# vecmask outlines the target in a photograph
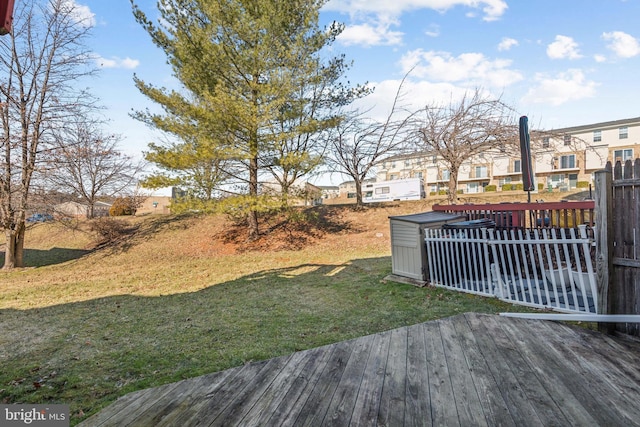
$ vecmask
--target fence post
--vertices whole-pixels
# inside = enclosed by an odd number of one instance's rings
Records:
[[[613,251],[613,224],[612,175],[611,171],[602,170],[595,172],[595,209],[596,225],[595,230],[596,252],[597,296],[597,314],[612,314],[615,288],[612,283]],[[598,329],[602,332],[612,334],[615,329],[615,324],[611,323],[598,323]]]

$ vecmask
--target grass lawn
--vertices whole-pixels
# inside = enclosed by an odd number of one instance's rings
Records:
[[[305,237],[284,229],[277,247],[270,243],[252,251],[228,239],[228,225],[222,217],[173,217],[149,218],[141,222],[137,231],[117,245],[89,251],[90,239],[81,231],[70,232],[54,224],[39,224],[29,231],[27,269],[0,273],[0,400],[4,403],[70,403],[74,425],[125,393],[368,334],[471,311],[489,313],[525,310],[493,299],[384,281],[391,270],[388,215],[417,212],[415,206],[334,212],[329,227],[309,231]]]

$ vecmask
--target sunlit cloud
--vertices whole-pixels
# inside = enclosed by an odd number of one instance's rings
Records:
[[[505,59],[489,59],[481,53],[466,53],[456,56],[446,52],[426,51],[418,49],[406,53],[400,60],[401,68],[405,73],[411,71],[412,76],[438,82],[462,83],[466,85],[474,85],[494,87],[503,87],[508,86],[523,79],[522,74],[518,71],[510,69],[512,61]]]
[[[354,16],[372,14],[386,16],[399,16],[404,13],[422,9],[432,9],[440,12],[444,12],[457,6],[467,7],[473,11],[478,11],[482,12],[482,19],[486,21],[493,21],[499,19],[506,11],[508,7],[506,1],[500,0],[391,0],[331,0],[324,6],[323,10],[342,12]]]
[[[81,25],[85,27],[93,27],[96,25],[96,21],[95,14],[90,10],[89,6],[79,4],[74,0],[64,0],[61,5],[64,9],[69,12],[72,18]]]
[[[596,92],[597,83],[593,81],[588,80],[581,70],[572,69],[554,76],[551,76],[540,73],[536,75],[535,80],[536,84],[530,88],[528,92],[523,98],[523,102],[542,104],[549,104],[555,106],[561,105],[568,102],[594,97]]]
[[[349,15],[351,22],[345,29],[338,39],[343,45],[360,45],[364,46],[389,45],[402,45],[404,33],[396,30],[401,24],[400,20],[403,14],[424,9],[430,9],[445,13],[448,9],[458,6],[465,7],[474,11],[481,11],[485,21],[493,21],[499,19],[505,12],[507,8],[506,2],[502,0],[399,0],[395,1],[383,0],[331,0],[323,7],[323,11],[334,11]],[[432,38],[439,35],[439,28],[431,26],[424,33]]]
[[[555,41],[548,45],[547,50],[547,54],[549,58],[554,59],[578,59],[583,56],[579,53],[578,44],[570,37],[562,35],[558,35],[555,37]]]
[[[511,49],[513,47],[518,46],[519,42],[515,39],[506,37],[504,37],[500,42],[498,45],[498,50],[501,51],[507,51]]]
[[[134,69],[138,67],[141,62],[138,60],[132,59],[128,57],[123,59],[115,57],[111,58],[105,58],[98,56],[95,59],[97,65],[101,68],[129,69]]]
[[[619,57],[624,58],[630,58],[640,54],[640,42],[632,36],[626,33],[619,31],[615,31],[613,32],[603,33],[602,38],[610,43],[606,46]]]
[[[390,45],[397,45],[401,44],[404,33],[391,30],[391,26],[399,24],[395,21],[389,21],[383,22],[380,21],[347,26],[337,39],[341,43],[345,45],[358,45],[367,47],[371,46]]]

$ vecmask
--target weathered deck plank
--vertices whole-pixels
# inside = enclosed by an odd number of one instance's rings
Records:
[[[458,337],[461,345],[464,350],[471,377],[472,377],[480,402],[484,410],[484,414],[487,420],[493,420],[492,424],[507,427],[516,425],[514,420],[505,401],[500,394],[495,392],[498,388],[498,384],[492,374],[487,360],[482,352],[467,318],[461,316],[460,321],[455,324],[456,331],[461,332],[468,329],[468,333],[460,333]]]
[[[460,344],[461,337],[471,333],[470,329],[466,326],[466,320],[462,317],[458,317],[450,321],[444,322],[440,322],[440,328],[448,369],[452,372],[451,380],[459,421],[464,426],[487,426],[486,418],[484,414],[484,410],[479,398],[473,378],[470,374],[473,368],[472,366],[468,365],[465,353],[466,349]]]
[[[336,343],[333,355],[326,365],[314,386],[313,390],[306,400],[298,417],[292,425],[309,426],[313,426],[322,425],[326,413],[332,398],[345,370],[353,348],[354,341]]]
[[[431,411],[429,389],[429,380],[427,368],[427,358],[424,331],[422,325],[415,325],[407,328],[407,362],[406,381],[405,404],[405,421],[404,425],[408,427],[432,426],[431,419]]]
[[[435,321],[424,324],[424,330],[426,347],[427,367],[427,374],[429,378],[429,389],[431,409],[431,420],[434,425],[456,426],[460,424],[455,403],[455,398],[451,381],[451,374],[449,371],[440,328],[440,321]]]
[[[502,328],[502,322],[498,323],[496,318],[488,318],[486,323],[495,323],[494,332],[499,329],[501,333],[496,332],[494,339],[505,357],[506,364],[518,380],[518,384],[536,416],[544,426],[555,425],[570,425],[570,421],[565,419],[557,404],[549,395],[545,387],[546,378],[538,375],[524,355],[531,352],[540,351],[536,346],[529,346],[529,337],[524,337],[523,333],[510,334]]]
[[[531,336],[527,339],[536,347],[547,346],[544,361],[537,354],[536,366],[544,371],[544,375],[554,379],[551,383],[562,381],[581,403],[581,407],[597,420],[599,425],[637,425],[640,421],[640,416],[637,401],[640,391],[640,386],[632,377],[618,377],[617,381],[612,382],[610,378],[610,372],[616,369],[614,364],[607,364],[605,358],[592,359],[593,363],[586,362],[586,358],[591,358],[594,354],[588,347],[581,344],[582,340],[571,339],[565,332],[567,327],[563,325],[553,325],[552,329],[546,322],[532,328],[531,322],[513,322],[502,326],[521,333],[529,331]],[[628,391],[635,391],[636,403],[630,398]],[[589,330],[580,333],[581,337],[589,334]],[[563,410],[572,408],[565,406]]]
[[[640,426],[640,344],[557,323],[469,313],[454,317],[398,329],[234,368],[221,372],[129,394],[82,423],[83,427],[104,426],[305,426],[376,426],[487,425],[491,426],[602,425]]]
[[[391,331],[391,339],[388,352],[383,385],[379,408],[378,412],[377,425],[384,426],[399,426],[404,425],[405,402],[407,361],[407,328],[402,328]]]
[[[358,339],[354,344],[352,352],[344,372],[329,405],[327,412],[322,424],[326,426],[344,426],[349,424],[353,411],[357,397],[357,393],[362,383],[362,378],[372,346],[372,340],[366,339]]]
[[[514,354],[508,354],[510,341],[500,326],[501,320],[492,323],[490,318],[474,318],[467,319],[482,352],[485,356],[492,375],[496,381],[497,387],[496,391],[502,396],[516,425],[542,426],[544,425],[537,415],[536,411],[520,382],[528,379],[518,377],[512,366],[521,362],[509,359]],[[515,354],[517,360],[520,355]]]
[[[390,331],[372,336],[372,350],[366,364],[362,381],[359,390],[351,420],[351,425],[356,426],[368,426],[375,425],[377,416],[384,378],[391,336]]]
[[[547,344],[542,344],[542,348],[546,351],[541,351],[535,348],[540,344],[532,340],[532,334],[541,334],[540,330],[532,330],[528,331],[517,327],[515,331],[511,331],[510,335],[513,341],[520,343],[520,335],[525,335],[529,344],[525,346],[521,344],[519,346],[521,355],[532,367],[538,377],[541,378],[546,392],[560,410],[558,418],[562,420],[571,420],[570,425],[598,425],[597,421],[591,417],[584,407],[582,402],[574,394],[572,389],[567,385],[557,376],[560,371],[564,372],[567,368],[571,369],[571,366],[566,366],[553,361],[549,356],[546,348]]]

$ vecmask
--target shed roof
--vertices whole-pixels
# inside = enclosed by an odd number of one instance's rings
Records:
[[[389,219],[392,220],[397,220],[420,224],[424,224],[463,219],[467,219],[464,215],[441,212],[428,211],[428,212],[413,214],[398,216],[390,216]]]

